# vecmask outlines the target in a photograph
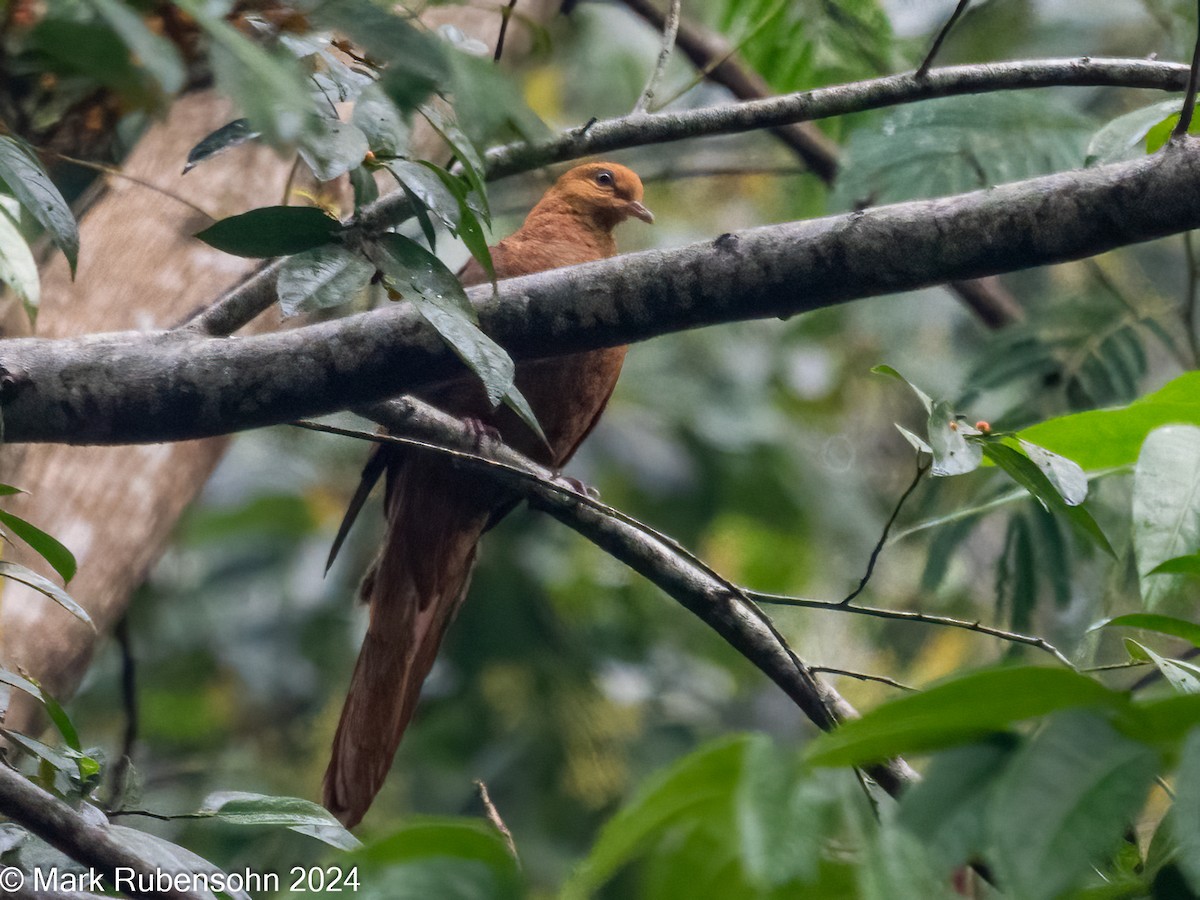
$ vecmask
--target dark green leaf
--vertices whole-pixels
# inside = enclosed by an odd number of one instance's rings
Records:
[[[81,745],[78,733],[70,718],[56,699],[31,680],[4,669],[0,669],[0,683],[9,685],[25,692],[40,702],[67,745],[74,750],[81,751]]]
[[[186,73],[177,49],[168,39],[151,31],[139,15],[128,6],[116,0],[87,0],[108,23],[128,48],[134,65],[145,69],[158,83],[164,94],[173,95],[182,88]]]
[[[374,265],[358,253],[338,244],[328,244],[290,256],[281,266],[277,281],[277,292],[283,313],[287,317],[319,309],[334,307],[348,302],[367,287],[376,270]]]
[[[481,215],[486,223],[490,223],[490,213],[487,202],[486,187],[484,181],[485,168],[481,154],[471,141],[459,128],[456,122],[446,116],[438,109],[427,106],[421,108],[421,113],[437,133],[448,144],[462,168],[465,178],[478,200]]]
[[[68,755],[49,745],[31,737],[0,726],[0,734],[7,740],[46,763],[55,770],[73,781],[78,777],[79,769],[75,761]]]
[[[1107,689],[1091,678],[1068,670],[1033,667],[1016,667],[981,671],[947,681],[918,694],[895,699],[815,740],[810,746],[809,759],[812,764],[826,766],[861,765],[908,753],[929,751],[964,743],[1004,729],[1015,723],[1068,707],[1090,707],[1123,710],[1129,705],[1125,695]]]
[[[360,165],[350,171],[349,176],[354,195],[355,210],[360,210],[365,206],[375,201],[379,196],[378,186],[372,171],[364,165]]]
[[[1059,896],[1116,847],[1141,808],[1158,767],[1158,756],[1152,749],[1117,733],[1103,717],[1075,710],[1056,717],[1012,758],[994,793],[989,819],[998,876],[1014,896],[1035,900],[1048,900]]]
[[[69,206],[31,151],[14,137],[0,134],[0,178],[12,194],[46,231],[53,242],[66,256],[73,276],[75,270],[79,247],[78,226]]]
[[[85,610],[62,589],[44,577],[21,565],[6,561],[0,561],[0,577],[7,577],[26,585],[54,600],[61,606],[94,629],[94,624]]]
[[[241,118],[228,123],[211,133],[194,146],[188,155],[183,171],[184,175],[202,162],[209,160],[228,150],[259,137],[260,133],[254,130],[247,119]]]
[[[458,197],[449,185],[456,184],[452,176],[430,163],[416,163],[404,160],[392,160],[387,163],[387,168],[399,182],[452,231],[457,232],[460,220],[460,203]]]
[[[752,883],[762,888],[774,888],[794,880],[811,881],[817,874],[821,836],[821,801],[798,775],[794,754],[781,753],[769,740],[754,740],[748,747],[745,767],[735,795],[736,834],[741,863]]]
[[[315,207],[274,206],[257,208],[246,213],[221,220],[196,235],[200,240],[222,251],[243,257],[262,258],[290,255],[331,243],[342,229],[341,223]]]
[[[24,541],[48,563],[62,577],[65,584],[70,582],[77,570],[77,563],[72,553],[57,539],[21,518],[0,509],[0,523],[6,525],[10,530]]]

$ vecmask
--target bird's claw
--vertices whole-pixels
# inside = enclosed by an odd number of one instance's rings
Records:
[[[575,493],[595,499],[599,499],[600,493],[595,487],[587,485],[580,480],[569,476],[560,475],[559,479],[572,489]]]
[[[471,439],[474,452],[480,452],[487,442],[502,443],[502,437],[498,429],[477,417],[467,417],[464,421]]]

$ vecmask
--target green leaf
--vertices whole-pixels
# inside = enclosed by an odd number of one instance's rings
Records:
[[[195,145],[188,154],[183,172],[185,174],[201,163],[217,156],[228,150],[259,137],[260,133],[252,128],[248,120],[244,118],[239,118],[222,126],[208,135]]]
[[[365,165],[360,165],[350,171],[349,176],[354,195],[354,202],[356,211],[378,199],[379,195],[378,186],[371,170]]]
[[[430,163],[416,163],[404,160],[393,160],[386,163],[386,167],[400,183],[453,232],[457,232],[460,220],[460,204],[458,195],[449,185],[456,183],[452,176]]]
[[[289,317],[305,312],[337,306],[348,302],[368,286],[376,270],[374,265],[359,253],[337,244],[328,244],[290,256],[281,265],[277,281],[277,293],[284,316]]]
[[[77,564],[72,553],[58,540],[25,520],[0,509],[0,523],[6,525],[10,530],[24,541],[48,563],[63,578],[64,584],[68,584],[76,574]]]
[[[73,781],[79,776],[79,768],[75,761],[65,753],[47,744],[29,736],[0,726],[0,735],[12,743],[46,763],[55,770]]]
[[[177,5],[190,15],[212,40],[210,60],[219,87],[236,101],[253,127],[276,147],[289,147],[295,144],[312,128],[316,118],[313,102],[310,98],[304,73],[296,59],[285,52],[271,52],[249,40],[226,21],[209,13],[207,6],[199,0],[179,0]]]
[[[379,85],[403,111],[412,110],[434,90],[448,82],[450,74],[441,43],[435,38],[413,26],[405,16],[368,0],[339,0],[339,2],[322,4],[313,11],[314,20],[346,34],[357,45],[365,49],[372,58],[387,65]]]
[[[490,212],[487,202],[486,187],[484,181],[485,168],[482,156],[469,138],[461,131],[456,123],[437,108],[427,106],[421,108],[420,112],[438,134],[448,145],[461,166],[468,184],[481,203],[480,212],[486,222],[490,222]]]
[[[1069,707],[1107,708],[1120,711],[1128,707],[1128,700],[1123,694],[1110,690],[1089,677],[1067,670],[1036,667],[1017,667],[981,671],[947,681],[918,694],[895,699],[865,714],[861,719],[847,721],[831,733],[821,735],[810,746],[808,757],[810,764],[824,766],[864,765],[907,753],[925,752],[971,741],[1002,730],[1015,723]]]
[[[364,90],[357,101],[350,121],[364,134],[370,148],[377,156],[396,157],[406,152],[410,134],[410,127],[391,99],[376,84]]]
[[[302,139],[298,153],[320,182],[326,182],[336,179],[362,163],[369,149],[367,138],[356,125],[325,117],[315,119],[314,128]]]
[[[46,231],[53,242],[66,256],[73,277],[75,271],[79,248],[78,226],[69,206],[32,152],[23,143],[8,135],[0,135],[0,178],[20,204],[33,216]]]
[[[316,207],[273,206],[254,209],[242,214],[223,219],[194,236],[219,250],[239,256],[255,258],[266,258],[294,254],[333,242],[342,229],[342,224]]]
[[[921,779],[902,796],[896,822],[922,841],[937,865],[946,873],[966,863],[986,848],[985,817],[991,788],[1003,772],[1016,746],[1016,740],[1010,736],[999,735],[989,740],[948,749],[936,755]]]
[[[642,855],[649,846],[673,825],[715,815],[724,820],[728,817],[731,796],[744,771],[745,760],[753,743],[762,738],[739,737],[717,742],[691,754],[667,770],[644,782],[634,797],[603,826],[589,853],[576,868],[562,889],[559,900],[577,900],[591,896],[620,869]]]
[[[993,795],[989,818],[996,870],[1007,891],[1024,900],[1049,900],[1059,896],[1116,848],[1130,823],[1136,819],[1158,768],[1158,755],[1150,748],[1120,734],[1100,716],[1077,711],[1054,717],[1010,762]]]
[[[497,406],[512,389],[515,367],[507,352],[478,329],[476,314],[456,277],[438,259],[415,242],[397,234],[384,234],[367,250],[385,277],[433,326],[455,352],[482,381],[489,403]]]
[[[1145,141],[1145,150],[1147,154],[1152,154],[1163,148],[1169,140],[1180,120],[1180,113],[1177,112],[1168,116],[1147,131]],[[1193,133],[1194,124],[1188,128],[1189,133]]]
[[[1167,117],[1173,115],[1177,118],[1181,103],[1177,98],[1160,102],[1129,112],[1110,121],[1094,135],[1087,149],[1085,166],[1099,165],[1140,157],[1151,151],[1145,144],[1148,133]]]
[[[1192,553],[1172,558],[1165,561],[1156,566],[1147,574],[1151,575],[1158,574],[1174,574],[1196,576],[1200,576],[1200,553]]]
[[[0,669],[0,683],[4,683],[23,691],[38,700],[43,706],[52,722],[70,749],[81,751],[81,745],[77,730],[60,703],[40,686],[31,680],[4,669]]]
[[[933,402],[929,395],[928,395],[906,378],[892,366],[884,364],[880,364],[871,368],[871,373],[878,374],[893,378],[900,381],[905,384],[911,389],[921,402],[925,409],[927,414],[932,414],[933,410]]]
[[[801,778],[793,754],[781,753],[770,741],[755,739],[748,745],[744,770],[734,795],[736,834],[741,864],[752,883],[761,888],[774,888],[795,880],[810,882],[817,876],[822,833],[822,798]]]
[[[313,802],[293,797],[283,797],[233,791],[224,791],[208,794],[197,813],[203,815],[210,815],[232,824],[254,826],[284,826],[316,838],[341,849],[353,849],[362,845],[325,808]]]
[[[1115,553],[1103,532],[1085,507],[1069,505],[1055,486],[1039,467],[1023,454],[998,440],[990,440],[983,443],[983,453],[1019,484],[1027,489],[1049,511],[1066,519],[1085,537],[1110,556],[1115,557]]]
[[[1200,426],[1200,371],[1192,371],[1179,376],[1157,391],[1120,408],[1082,412],[1049,420],[1021,431],[1020,437],[1073,460],[1087,471],[1105,470],[1135,463],[1142,444],[1150,433],[1161,426],[1171,424],[1187,424]]]
[[[1196,498],[1200,496],[1200,428],[1171,425],[1154,431],[1145,440],[1135,469],[1132,507],[1133,539],[1144,604],[1150,610],[1170,602],[1188,602],[1189,581],[1186,576],[1150,574],[1164,561],[1195,552],[1200,545],[1200,512]]]
[[[1200,892],[1200,728],[1194,728],[1188,733],[1184,742],[1175,778],[1175,797],[1170,814],[1171,822],[1171,832],[1178,849],[1174,859],[1195,892]]]
[[[40,283],[35,259],[29,246],[7,206],[10,202],[16,207],[15,202],[6,197],[0,196],[0,283],[7,285],[29,310],[36,310],[40,302]]]
[[[186,74],[183,63],[175,46],[170,40],[151,31],[139,15],[128,6],[116,0],[87,0],[90,4],[111,27],[128,49],[134,66],[145,70],[155,79],[164,94],[173,95],[183,87]]]
[[[1165,615],[1137,613],[1119,616],[1100,623],[1096,627],[1128,627],[1141,629],[1181,638],[1190,642],[1195,646],[1200,647],[1200,625],[1189,621]]]
[[[95,625],[86,611],[61,588],[37,573],[19,564],[0,560],[0,577],[7,577],[26,585],[54,600],[61,606],[94,629]]]

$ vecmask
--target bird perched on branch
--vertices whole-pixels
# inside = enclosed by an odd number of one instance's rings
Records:
[[[514,506],[514,497],[484,477],[457,469],[433,452],[380,445],[369,460],[334,547],[334,553],[378,476],[386,474],[386,538],[359,592],[370,607],[370,620],[340,719],[324,781],[324,805],[348,827],[359,822],[382,785],[444,635],[466,594],[480,536]],[[463,378],[422,393],[421,397],[444,411],[497,430],[504,441],[540,462],[556,468],[566,463],[596,423],[616,383],[625,353],[624,346],[521,363],[517,366],[516,384],[534,411],[547,439],[543,442],[508,409],[492,409],[478,380]],[[631,216],[650,223],[654,218],[642,203],[643,185],[636,174],[623,166],[606,162],[581,165],[562,175],[532,210],[520,229],[490,250],[497,278],[514,277],[615,256],[614,227]],[[484,283],[488,278],[474,259],[459,274],[465,286]]]

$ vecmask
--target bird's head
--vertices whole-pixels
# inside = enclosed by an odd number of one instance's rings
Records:
[[[654,216],[642,203],[643,185],[636,173],[624,166],[609,162],[595,162],[574,167],[560,177],[548,195],[608,230],[631,216],[652,224]]]

